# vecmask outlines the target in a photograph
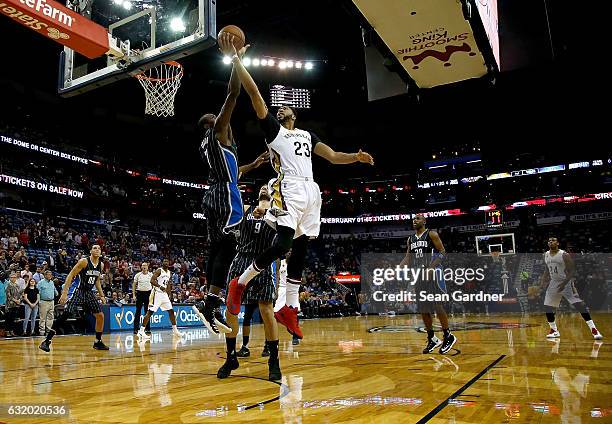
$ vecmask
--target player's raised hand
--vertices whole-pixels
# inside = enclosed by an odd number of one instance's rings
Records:
[[[218,43],[221,53],[227,56],[231,57],[237,53],[236,49],[233,42],[234,40],[234,36],[228,33],[223,33],[218,39]]]
[[[364,152],[360,149],[358,153],[356,155],[357,161],[361,163],[367,163],[371,165],[374,165],[374,160],[372,156],[368,153]]]
[[[258,156],[255,160],[254,163],[255,167],[259,167],[260,166],[269,160],[269,151],[266,151]]]
[[[249,47],[250,49],[250,44],[246,44],[248,45],[243,46],[237,53],[240,58],[242,59],[244,55],[248,49]]]

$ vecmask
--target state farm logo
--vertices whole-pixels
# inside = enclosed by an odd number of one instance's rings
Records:
[[[42,33],[44,28],[46,31],[46,35],[51,38],[56,40],[59,39],[70,39],[69,35],[62,32],[56,28],[50,26],[46,23],[39,20],[11,6],[8,6],[6,3],[0,2],[0,12],[22,24]],[[68,16],[68,18],[72,18]]]
[[[48,4],[45,0],[18,0],[23,4],[28,7],[42,13],[44,15],[49,17],[68,27],[72,27],[74,22],[74,18],[61,10],[53,6]]]

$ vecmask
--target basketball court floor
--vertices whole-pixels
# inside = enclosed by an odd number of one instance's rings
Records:
[[[181,339],[173,338],[169,331],[155,332],[151,341],[141,345],[131,333],[116,333],[104,336],[111,348],[109,353],[91,349],[93,336],[67,336],[54,339],[51,354],[46,354],[37,348],[39,338],[3,340],[0,345],[0,404],[31,403],[46,405],[64,405],[70,414],[60,419],[0,416],[0,422],[144,423],[151,422],[290,422],[480,423],[521,422],[536,423],[559,422],[612,422],[612,351],[606,341],[594,341],[579,314],[563,314],[558,319],[562,339],[553,342],[544,338],[549,329],[543,316],[506,315],[455,316],[452,321],[459,341],[449,355],[421,354],[425,339],[415,316],[382,317],[376,316],[303,321],[305,338],[299,346],[293,346],[287,332],[281,337],[281,364],[284,376],[280,384],[268,381],[266,359],[260,356],[263,339],[262,325],[254,325],[250,341],[251,357],[241,360],[240,368],[227,380],[218,380],[215,373],[223,361],[224,341],[216,335],[210,336],[204,328],[184,329],[187,334]],[[593,316],[604,333],[612,322],[608,314]]]

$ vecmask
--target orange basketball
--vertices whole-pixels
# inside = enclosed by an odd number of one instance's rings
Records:
[[[240,50],[245,44],[245,35],[243,31],[237,26],[233,25],[228,25],[219,30],[218,39],[224,33],[228,33],[234,36],[234,45],[236,50]]]

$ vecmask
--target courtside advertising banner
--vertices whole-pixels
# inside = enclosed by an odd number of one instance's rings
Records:
[[[108,326],[104,331],[110,331],[133,330],[136,309],[134,305],[126,305],[119,307],[113,305],[109,307],[108,315],[109,319]],[[191,305],[174,305],[173,307],[178,327],[195,327],[204,325],[193,310]],[[171,324],[168,316],[168,312],[160,309],[150,317],[150,325],[152,329],[156,329],[171,328]],[[238,317],[241,324],[244,316],[243,306]],[[254,314],[253,321],[259,323],[259,314]],[[144,312],[141,312],[141,324],[144,317]]]

